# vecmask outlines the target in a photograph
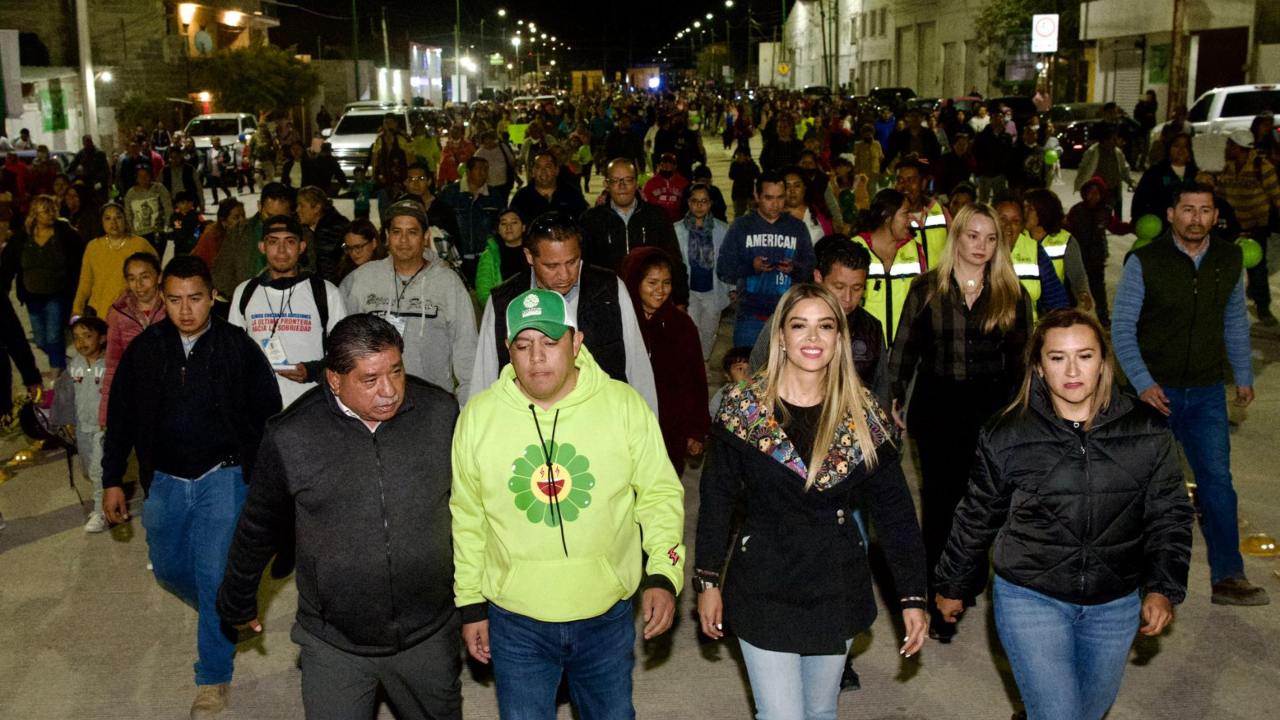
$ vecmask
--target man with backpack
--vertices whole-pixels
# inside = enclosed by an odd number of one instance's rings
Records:
[[[267,268],[260,274],[240,284],[234,292],[228,319],[231,324],[243,328],[261,349],[274,370],[284,406],[288,407],[319,381],[323,367],[324,348],[328,332],[347,314],[343,298],[336,287],[319,276],[302,272],[299,261],[306,248],[300,225],[291,216],[279,215],[265,221],[259,248],[266,258]]]

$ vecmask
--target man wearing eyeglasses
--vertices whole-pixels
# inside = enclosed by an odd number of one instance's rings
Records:
[[[664,249],[671,261],[673,272],[673,299],[676,305],[683,307],[688,305],[688,285],[687,270],[680,252],[673,225],[661,209],[638,198],[637,171],[633,161],[625,158],[616,158],[609,163],[606,170],[608,201],[587,210],[581,218],[583,260],[589,264],[620,272],[623,261],[629,252],[637,247],[649,245]]]

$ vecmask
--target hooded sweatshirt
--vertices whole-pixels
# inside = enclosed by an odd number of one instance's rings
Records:
[[[583,345],[575,361],[579,374],[573,391],[547,411],[531,403],[516,384],[514,365],[505,366],[497,383],[472,398],[461,415],[453,440],[452,515],[456,602],[466,623],[484,619],[486,599],[509,611],[544,622],[567,622],[597,617],[620,600],[631,597],[642,583],[679,592],[684,578],[683,489],[667,457],[657,420],[638,392],[606,375]],[[552,497],[545,490],[546,465],[543,440],[552,460],[559,491]],[[649,557],[642,569],[642,549]]]
[[[412,279],[397,277],[391,257],[369,262],[357,268],[343,280],[341,288],[348,314],[371,313],[387,317],[394,325],[403,320],[404,360],[406,372],[436,385],[454,394],[460,404],[465,403],[470,393],[470,379],[478,340],[474,307],[470,295],[458,274],[437,259],[434,251],[428,249],[425,254],[428,265]]]

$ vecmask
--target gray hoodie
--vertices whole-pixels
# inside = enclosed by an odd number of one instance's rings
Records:
[[[470,379],[478,340],[474,307],[470,295],[456,272],[438,261],[433,251],[427,250],[428,266],[405,286],[396,275],[391,257],[366,263],[348,275],[340,285],[349,315],[364,312],[386,317],[395,325],[398,319],[403,321],[404,361],[406,372],[435,384],[454,394],[461,406],[470,395]]]

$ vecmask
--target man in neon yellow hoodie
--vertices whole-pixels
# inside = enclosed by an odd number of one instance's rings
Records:
[[[459,420],[453,442],[452,515],[456,602],[461,611],[469,654],[482,663],[494,662],[500,717],[539,720],[556,717],[555,697],[562,673],[568,676],[571,699],[583,718],[634,719],[631,695],[635,625],[631,598],[641,586],[641,613],[646,641],[669,630],[684,575],[683,489],[667,457],[657,421],[642,397],[624,383],[611,379],[593,360],[560,293],[536,288],[517,296],[506,309],[510,362],[494,385],[471,398]],[[649,557],[642,569],[642,549]]]

